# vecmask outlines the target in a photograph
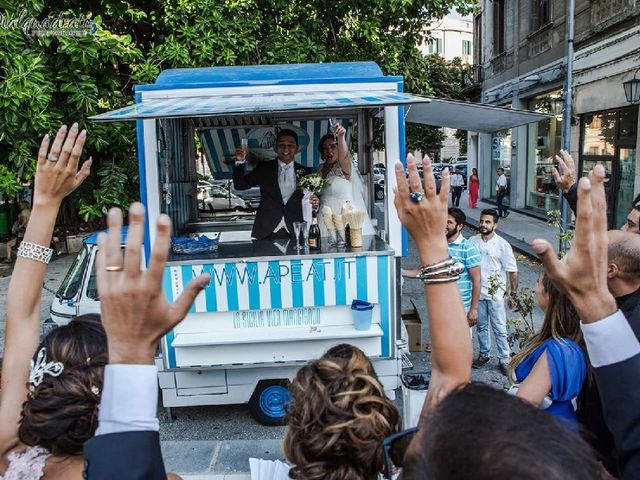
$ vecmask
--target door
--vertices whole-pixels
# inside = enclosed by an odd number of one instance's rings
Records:
[[[624,224],[634,198],[634,192],[636,156],[636,148],[622,147],[617,149],[617,169],[618,177],[617,181],[618,187],[614,192],[615,196],[614,203],[615,207],[612,220],[613,228],[619,228]]]

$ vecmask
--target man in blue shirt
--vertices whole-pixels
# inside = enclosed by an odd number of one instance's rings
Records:
[[[481,286],[481,275],[480,268],[481,258],[477,247],[467,239],[463,237],[462,232],[466,219],[465,213],[459,208],[454,207],[448,209],[448,217],[446,231],[446,235],[448,243],[448,252],[450,256],[459,262],[464,266],[464,270],[457,282],[467,316],[468,322],[470,327],[476,324],[478,317],[478,304],[480,296]]]
[[[478,307],[481,289],[481,274],[480,270],[481,256],[476,246],[461,234],[466,220],[466,215],[461,209],[453,207],[448,209],[448,218],[445,233],[447,238],[449,255],[464,266],[464,270],[457,282],[470,327],[476,324],[478,319]],[[418,273],[417,269],[403,270],[403,276],[409,278],[415,278]]]

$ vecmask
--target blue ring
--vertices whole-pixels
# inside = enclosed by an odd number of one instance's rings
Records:
[[[409,196],[411,201],[415,203],[420,203],[420,202],[424,196],[425,195],[421,192],[412,192]]]

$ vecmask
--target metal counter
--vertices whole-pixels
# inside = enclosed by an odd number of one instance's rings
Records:
[[[378,236],[363,236],[363,248],[353,248],[349,246],[341,248],[330,246],[327,238],[323,237],[321,251],[311,251],[307,249],[296,250],[293,239],[287,239],[271,241],[264,240],[256,241],[224,243],[219,244],[218,252],[188,255],[181,255],[170,253],[168,261],[169,265],[195,265],[200,264],[223,263],[232,260],[236,262],[255,261],[264,261],[288,259],[308,259],[365,256],[389,256],[394,255],[394,250]]]

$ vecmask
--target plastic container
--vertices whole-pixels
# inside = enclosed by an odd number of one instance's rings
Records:
[[[427,396],[430,378],[430,372],[416,372],[412,373],[406,373],[401,376],[403,401],[403,428],[406,429],[412,428],[417,426],[423,406]]]
[[[373,304],[365,301],[354,299],[352,302],[351,308],[354,327],[356,330],[365,331],[371,329],[372,322]]]

